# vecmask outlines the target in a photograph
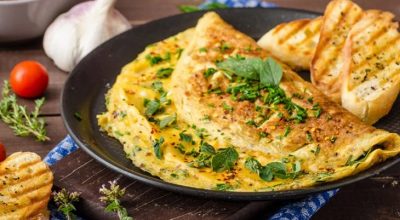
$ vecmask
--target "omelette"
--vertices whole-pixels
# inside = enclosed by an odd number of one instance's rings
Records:
[[[288,67],[260,48],[253,39],[238,31],[224,21],[215,12],[208,12],[198,22],[197,26],[149,46],[133,61],[125,66],[112,87],[106,95],[106,111],[98,116],[98,124],[104,132],[120,141],[128,158],[139,168],[170,183],[204,189],[245,192],[286,190],[304,188],[325,182],[334,181],[355,174],[400,153],[400,136],[365,124],[338,104],[331,101],[311,84],[305,81]]]

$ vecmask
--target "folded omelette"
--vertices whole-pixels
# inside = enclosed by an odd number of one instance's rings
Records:
[[[304,188],[352,175],[400,153],[400,135],[380,130],[366,124],[337,104],[331,101],[311,84],[305,81],[289,68],[260,48],[255,41],[226,23],[215,12],[208,12],[200,19],[196,27],[149,46],[132,62],[126,65],[112,87],[106,95],[106,112],[98,116],[98,122],[102,130],[122,143],[126,156],[138,167],[168,182],[197,188],[236,191],[271,191]]]

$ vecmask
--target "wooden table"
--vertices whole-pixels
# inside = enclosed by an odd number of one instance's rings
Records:
[[[120,185],[127,188],[127,193],[124,204],[135,219],[233,219],[261,219],[278,207],[280,203],[264,202],[234,202],[218,201],[188,197],[153,188],[137,181],[129,179],[111,171],[98,163],[80,149],[53,167],[55,178],[55,186],[64,187],[72,191],[81,191],[83,200],[79,205],[80,214],[89,219],[116,219],[111,215],[105,215],[98,201],[98,188],[109,180],[118,179]],[[18,151],[33,151],[43,156],[67,135],[60,114],[60,107],[59,102],[61,90],[68,74],[57,69],[49,58],[45,56],[41,46],[41,38],[21,45],[0,45],[0,81],[6,80],[11,69],[18,61],[29,59],[38,60],[48,68],[50,76],[50,83],[46,96],[47,101],[42,111],[42,115],[48,123],[47,129],[51,141],[43,143],[36,142],[30,138],[15,137],[10,130],[4,124],[0,122],[0,142],[7,146],[8,154]],[[396,166],[379,175],[343,188],[330,202],[315,215],[315,219],[400,219],[400,166]],[[142,1],[120,0],[117,5],[121,12],[128,17],[134,26],[139,25],[151,20],[179,13],[176,7],[181,4],[197,4],[201,1],[183,0],[150,0]],[[274,0],[273,2],[285,7],[299,8],[323,12],[328,0]],[[388,10],[400,16],[400,2],[396,0],[359,0],[358,3],[365,8],[374,8]],[[32,101],[21,100],[25,105],[32,106]]]

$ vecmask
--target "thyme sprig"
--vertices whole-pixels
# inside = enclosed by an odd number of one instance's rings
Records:
[[[46,136],[45,121],[41,118],[39,118],[39,112],[45,101],[45,98],[37,99],[35,101],[35,106],[34,110],[29,114],[25,106],[22,106],[17,103],[17,99],[15,94],[11,93],[10,88],[8,81],[4,81],[4,84],[2,92],[2,98],[0,101],[0,118],[4,123],[8,124],[15,134],[15,135],[24,137],[32,135],[39,141],[46,141],[51,139]]]
[[[122,198],[123,197],[125,193],[125,189],[120,187],[115,180],[109,182],[110,186],[110,188],[108,188],[103,184],[99,191],[99,192],[104,196],[100,197],[100,201],[106,203],[105,211],[108,212],[116,212],[120,220],[133,220],[133,218],[128,215],[127,211],[121,204],[120,198]]]
[[[78,202],[79,200],[80,193],[76,192],[69,193],[64,187],[61,191],[57,192],[53,192],[53,198],[55,202],[58,207],[58,211],[60,211],[63,213],[67,220],[71,220],[76,219],[76,215],[72,212],[76,211],[76,208],[73,203]]]

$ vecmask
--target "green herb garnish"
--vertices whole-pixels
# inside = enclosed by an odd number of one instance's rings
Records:
[[[233,189],[233,188],[230,184],[222,183],[220,184],[216,184],[215,190],[224,191],[234,190]]]
[[[214,68],[207,68],[204,72],[204,76],[207,78],[211,76],[218,71]]]
[[[79,112],[75,112],[74,115],[75,119],[79,121],[82,121],[82,117],[80,113]]]
[[[233,111],[233,107],[224,102],[223,103],[223,109],[227,111]]]
[[[287,128],[286,126],[283,136],[286,137],[288,136],[291,130],[292,129],[288,126]]]
[[[194,142],[193,141],[193,138],[191,134],[188,134],[184,133],[184,131],[180,133],[179,132],[180,139],[185,142],[190,143]]]
[[[275,178],[285,179],[290,178],[294,179],[295,178],[300,174],[301,170],[301,166],[300,162],[296,161],[296,162],[292,164],[292,170],[289,172],[286,167],[285,163],[279,162],[273,162],[269,163],[264,166],[261,165],[255,158],[251,157],[250,157],[246,159],[245,163],[245,167],[251,171],[251,172],[256,173],[260,176],[259,177],[265,181],[271,181]]]
[[[260,170],[261,166],[262,167],[258,160],[257,160],[253,157],[248,157],[245,162],[245,167],[251,171],[251,172],[256,173],[258,174]]]
[[[175,122],[177,118],[176,114],[172,115],[169,115],[165,117],[159,121],[159,127],[162,129],[168,126],[169,126]]]
[[[226,5],[222,3],[215,2],[213,3],[209,3],[207,4],[202,8],[199,7],[194,5],[182,5],[178,6],[181,12],[188,13],[195,12],[203,10],[209,10],[222,9],[227,8],[227,5]]]
[[[15,135],[25,137],[30,135],[35,137],[39,141],[46,141],[51,139],[46,136],[45,123],[43,119],[39,117],[40,110],[46,100],[43,98],[35,100],[35,106],[34,110],[29,114],[25,106],[22,106],[17,103],[17,99],[15,94],[11,94],[9,82],[4,80],[4,84],[2,92],[2,98],[0,101],[0,118],[4,123],[8,124],[13,131]]]
[[[74,213],[76,210],[76,206],[75,208],[74,203],[79,202],[79,198],[80,194],[76,192],[70,193],[64,188],[60,190],[62,191],[52,193],[54,201],[58,207],[57,210],[63,213],[66,219],[69,220],[76,219],[76,215]]]
[[[160,110],[161,106],[161,104],[159,100],[147,100],[147,101],[145,100],[145,114],[148,118],[149,117],[153,115],[158,111]]]
[[[264,61],[260,58],[251,58],[239,59],[231,57],[224,61],[217,63],[218,68],[222,69],[228,73],[237,75],[247,79],[256,80],[260,81],[261,84],[265,86],[274,85],[279,85],[280,81],[282,77],[282,69],[280,65],[274,60],[271,57]]]
[[[162,152],[162,148],[161,150],[162,145],[164,142],[164,138],[162,137],[159,138],[161,139],[155,139],[155,141],[153,143],[153,147],[155,156],[159,159],[162,159],[163,154]]]
[[[113,212],[117,213],[119,219],[122,220],[133,220],[133,218],[129,216],[127,211],[121,204],[121,203],[120,199],[124,196],[125,192],[125,188],[120,188],[116,181],[110,181],[109,184],[110,184],[110,188],[105,187],[105,185],[101,185],[103,186],[99,189],[100,194],[104,195],[98,199],[102,202],[106,203],[105,211],[108,212]]]
[[[157,72],[156,74],[157,78],[162,78],[160,79],[167,78],[171,75],[174,70],[173,68],[160,68]]]
[[[232,147],[227,147],[229,148],[219,149],[219,150],[212,159],[212,167],[213,171],[220,172],[227,170],[231,170],[234,166],[239,156],[236,150]]]

